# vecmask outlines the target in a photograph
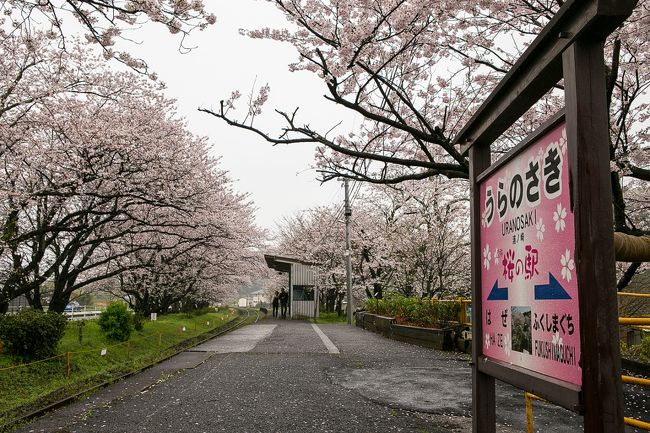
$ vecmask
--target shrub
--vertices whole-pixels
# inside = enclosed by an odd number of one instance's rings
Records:
[[[642,360],[646,362],[650,361],[650,336],[645,336],[641,342],[640,347],[640,357]]]
[[[101,329],[109,340],[124,341],[128,340],[133,328],[132,325],[132,315],[127,309],[125,304],[118,302],[113,302],[101,313],[98,322]]]
[[[450,322],[458,321],[459,315],[461,308],[461,302],[437,302],[433,304],[435,312],[435,317],[437,317],[438,322],[442,327],[446,327]]]
[[[448,326],[450,322],[457,321],[461,306],[460,302],[452,301],[439,301],[426,298],[412,297],[408,297],[398,294],[392,293],[388,293],[384,299],[379,300],[373,299],[369,299],[366,304],[365,309],[370,312],[397,318],[400,323],[409,323],[417,326],[430,327],[443,327]]]
[[[67,320],[62,314],[30,309],[25,309],[14,315],[0,315],[0,338],[4,344],[4,350],[8,353],[25,360],[42,359],[55,355],[58,344],[65,332]]]

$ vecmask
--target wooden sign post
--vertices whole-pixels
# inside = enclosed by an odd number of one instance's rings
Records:
[[[473,432],[495,432],[495,378],[504,381],[583,415],[585,432],[623,432],[622,394],[613,243],[612,203],[609,166],[609,136],[603,46],[605,38],[630,15],[636,2],[632,0],[575,0],[566,2],[454,140],[470,158],[472,238],[473,360]],[[565,108],[493,165],[490,146],[498,137],[564,77]]]

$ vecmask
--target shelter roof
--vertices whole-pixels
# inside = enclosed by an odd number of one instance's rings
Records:
[[[282,272],[289,272],[293,264],[308,266],[316,265],[316,263],[306,261],[296,258],[273,255],[265,254],[264,257],[267,264],[269,268]]]

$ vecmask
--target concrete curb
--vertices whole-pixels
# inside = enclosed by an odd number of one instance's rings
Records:
[[[388,338],[413,344],[424,347],[450,351],[454,349],[455,344],[454,342],[457,332],[453,327],[441,329],[427,328],[396,324],[396,319],[391,317],[381,316],[366,312],[356,312],[356,325],[366,330],[380,334]]]

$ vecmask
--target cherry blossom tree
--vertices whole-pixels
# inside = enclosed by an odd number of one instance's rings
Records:
[[[246,197],[234,193],[226,172],[218,169],[218,161],[210,156],[207,141],[189,133],[183,120],[175,114],[174,101],[164,98],[153,82],[132,72],[111,72],[87,50],[80,48],[62,53],[57,49],[33,51],[8,38],[4,41],[9,52],[21,54],[1,64],[11,75],[3,77],[9,83],[0,114],[0,133],[3,139],[3,170],[0,174],[0,209],[2,236],[0,247],[0,308],[17,295],[26,295],[34,308],[42,308],[42,284],[52,280],[53,290],[49,295],[49,310],[62,311],[73,293],[143,267],[153,273],[179,276],[186,270],[185,278],[165,281],[166,287],[183,296],[200,293],[204,299],[246,274],[245,264],[251,261],[251,248],[263,235],[252,223],[252,206]],[[159,260],[156,267],[146,258]],[[48,48],[45,39],[35,40]]]
[[[368,297],[381,297],[385,288],[410,296],[415,295],[431,297],[466,295],[469,283],[466,271],[469,261],[469,226],[466,219],[457,217],[468,212],[467,190],[460,183],[434,178],[421,181],[406,181],[396,186],[387,187],[371,186],[360,198],[357,205],[361,210],[355,214],[356,235],[362,239],[357,270],[359,277],[365,284]],[[374,220],[368,221],[363,219],[363,214],[371,215]]]
[[[362,1],[268,0],[286,15],[288,27],[279,29],[264,28],[244,31],[248,36],[291,44],[297,51],[297,60],[289,65],[290,71],[306,71],[316,74],[323,82],[326,100],[346,109],[363,120],[357,129],[335,133],[336,121],[329,130],[319,131],[311,127],[308,119],[301,120],[298,109],[275,109],[284,126],[279,134],[258,129],[251,116],[238,116],[235,110],[240,93],[236,91],[215,110],[200,109],[234,126],[253,131],[274,144],[310,143],[317,146],[316,161],[322,180],[344,177],[368,182],[390,184],[436,176],[458,179],[468,178],[468,161],[453,144],[456,134],[563,3],[555,0],[474,2],[460,1],[400,0]],[[647,196],[640,205],[627,185],[634,184],[646,189],[650,178],[650,153],[648,143],[650,82],[646,65],[649,54],[646,32],[650,18],[649,0],[640,0],[631,17],[607,39],[605,50],[607,72],[606,89],[610,120],[610,158],[615,230],[634,235],[650,235],[637,210],[647,206]],[[564,106],[561,82],[516,122],[495,144],[496,156],[506,151]],[[248,102],[248,110],[260,113],[270,91],[268,87]]]
[[[57,137],[44,135],[41,126],[51,120],[50,114],[64,101],[77,95],[105,95],[116,91],[102,86],[102,75],[97,68],[97,63],[83,56],[79,49],[64,53],[52,47],[42,35],[31,38],[25,38],[19,35],[12,35],[1,41],[2,92],[0,114],[0,153],[3,158],[3,182],[1,191],[3,241],[0,251],[1,256],[8,260],[3,267],[3,286],[0,305],[32,287],[25,279],[32,275],[34,284],[39,285],[43,280],[39,277],[45,252],[53,240],[53,234],[70,225],[75,213],[66,219],[56,211],[75,188],[75,183],[71,181],[59,185],[58,181],[63,178],[64,171],[52,163],[48,146],[41,144],[53,142]],[[48,178],[39,174],[54,169],[55,176]]]
[[[380,297],[388,290],[410,295],[443,297],[465,295],[469,287],[467,268],[469,261],[469,233],[467,221],[457,216],[468,211],[467,191],[454,182],[434,178],[423,181],[409,181],[396,186],[377,185],[368,187],[354,201],[350,234],[352,251],[353,295],[357,299]],[[344,235],[340,207],[330,206],[311,209],[286,219],[279,227],[279,252],[319,264],[320,287],[324,289],[326,309],[331,310],[345,293]]]
[[[237,116],[236,106],[241,93],[235,92],[215,110],[200,109],[236,127],[251,130],[275,144],[311,143],[317,146],[316,163],[324,180],[341,177],[386,184],[441,175],[451,179],[468,178],[468,161],[453,144],[454,137],[476,109],[561,5],[558,1],[433,2],[429,0],[295,1],[272,0],[288,19],[287,29],[266,28],[246,31],[247,36],[292,44],[298,53],[297,61],[289,66],[291,71],[309,71],[320,77],[326,90],[325,99],[347,109],[365,119],[357,129],[336,134],[332,131],[318,131],[309,126],[309,119],[300,120],[298,110],[276,109],[284,125],[279,135],[257,129],[251,116]],[[648,1],[642,0],[626,23],[611,35],[606,46],[608,70],[607,88],[610,116],[612,176],[616,230],[632,233],[642,233],[626,206],[622,176],[646,182],[650,179],[650,159],[647,145],[649,106],[646,102],[648,94],[648,70],[644,67],[649,51],[644,32],[650,19]],[[555,88],[506,132],[496,147],[498,152],[506,150],[563,106],[562,86]],[[270,90],[268,86],[260,91],[259,98],[250,98],[248,110],[259,113]]]
[[[137,234],[128,240],[133,244],[126,249],[137,252],[113,263],[119,270],[119,292],[126,294],[134,310],[146,314],[153,312],[164,313],[173,305],[179,302],[198,304],[220,302],[234,295],[236,288],[262,271],[259,250],[264,233],[254,225],[252,208],[244,195],[234,194],[224,188],[223,180],[217,180],[211,193],[203,196],[203,210],[191,214],[191,220],[169,228],[164,232],[149,232]]]
[[[465,296],[469,293],[470,281],[468,270],[470,265],[469,236],[469,225],[467,219],[458,216],[469,214],[468,191],[458,182],[444,181],[438,178],[432,178],[425,181],[408,181],[396,189],[391,188],[386,191],[395,197],[394,201],[401,203],[399,228],[395,237],[395,249],[404,270],[395,274],[404,280],[397,283],[398,287],[412,287],[414,292],[431,297]]]

